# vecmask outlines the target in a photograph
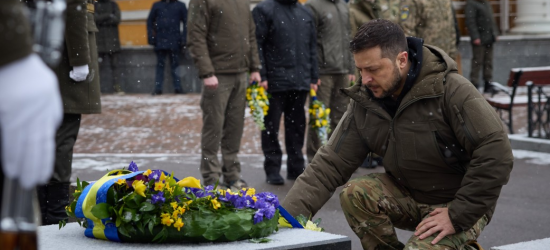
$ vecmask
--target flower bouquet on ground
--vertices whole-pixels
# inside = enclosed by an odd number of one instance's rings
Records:
[[[319,100],[317,98],[315,90],[311,89],[310,92],[311,97],[311,101],[309,111],[309,123],[311,127],[316,133],[322,145],[326,144],[328,139],[328,135],[331,131],[330,126],[330,120],[329,116],[330,112],[330,108],[326,108],[324,104]]]
[[[252,187],[236,192],[229,190],[218,190],[213,186],[201,186],[200,181],[191,176],[180,180],[161,170],[152,170],[140,171],[133,161],[127,170],[113,170],[94,183],[77,181],[74,199],[65,210],[70,217],[76,218],[79,224],[86,228],[85,233],[87,237],[123,242],[199,242],[232,241],[265,237],[278,230],[279,204],[277,196],[268,192],[256,194]],[[63,221],[59,227],[65,226]]]
[[[269,109],[269,100],[266,91],[263,87],[259,86],[257,82],[254,81],[252,84],[247,87],[246,92],[246,99],[248,104],[250,108],[250,111],[255,123],[260,127],[260,130],[265,130],[264,117],[266,116]]]

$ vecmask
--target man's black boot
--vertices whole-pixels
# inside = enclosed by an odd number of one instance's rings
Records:
[[[42,215],[43,219],[43,225],[51,225],[58,224],[62,219],[67,221],[68,217],[66,213],[65,208],[69,203],[69,183],[56,183],[54,184],[47,184],[47,190],[46,199],[44,205],[42,199],[40,206],[45,205],[46,210],[45,214]]]
[[[267,174],[266,182],[269,184],[276,185],[282,185],[284,184],[284,180],[280,174],[278,173],[269,173],[271,174]]]

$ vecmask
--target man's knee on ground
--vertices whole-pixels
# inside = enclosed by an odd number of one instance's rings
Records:
[[[362,177],[351,180],[345,184],[343,189],[340,194],[340,198],[341,206],[344,212],[350,212],[355,211],[359,209],[363,210],[369,207],[375,207],[377,206],[368,205],[365,203],[376,202],[377,197],[375,197],[378,192],[375,190],[380,190],[380,184],[379,180],[375,178],[370,174]],[[368,211],[371,212],[378,212],[376,211]]]

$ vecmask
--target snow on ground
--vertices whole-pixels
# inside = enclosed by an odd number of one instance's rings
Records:
[[[521,150],[513,150],[513,152],[514,158],[519,159],[530,159],[525,162],[532,164],[545,165],[550,166],[550,153],[544,153],[531,151]]]

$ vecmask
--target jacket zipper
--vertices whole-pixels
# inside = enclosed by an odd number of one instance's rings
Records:
[[[466,126],[465,122],[463,118],[459,109],[458,109],[456,105],[453,105],[453,108],[461,124],[466,135],[466,136],[472,145],[476,145],[475,144],[474,140],[470,132]]]

